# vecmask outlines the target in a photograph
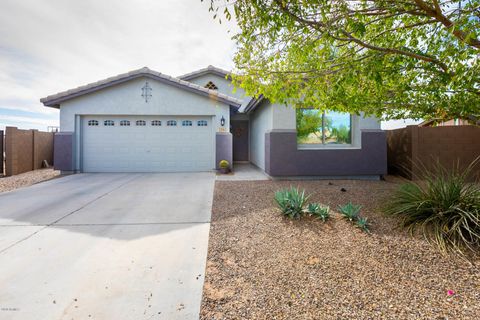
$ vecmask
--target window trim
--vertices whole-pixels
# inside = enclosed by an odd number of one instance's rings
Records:
[[[132,125],[131,124],[130,120],[120,120],[119,125],[120,126],[124,127],[128,126]]]
[[[115,126],[115,121],[113,120],[108,119],[103,121],[104,126]],[[110,124],[107,124],[108,123]]]
[[[297,139],[297,150],[348,150],[361,149],[361,146],[356,146],[354,143],[354,137],[355,127],[353,119],[353,114],[349,114],[350,116],[350,144],[328,144],[324,143],[324,139],[323,130],[322,131],[322,143],[313,143],[309,144],[303,143],[298,143]],[[324,125],[324,117],[326,112],[323,110],[322,117],[322,129]],[[316,108],[301,108],[307,110],[311,110]],[[295,128],[295,133],[297,132],[297,128]]]
[[[191,120],[182,120],[182,127],[193,127],[193,121]]]
[[[200,127],[208,127],[208,121],[206,120],[197,120],[197,126]],[[201,126],[200,123],[204,123],[204,125],[202,124]]]
[[[177,125],[177,121],[175,120],[167,120],[167,127],[176,127]]]
[[[136,126],[146,126],[146,121],[144,120],[136,120],[135,123]]]
[[[87,125],[90,126],[99,126],[99,121],[95,119],[91,119],[87,121]]]

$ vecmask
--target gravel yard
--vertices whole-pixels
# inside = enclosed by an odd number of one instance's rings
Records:
[[[381,181],[331,181],[270,181],[216,181],[207,267],[201,314],[203,319],[477,319],[480,312],[480,268],[467,263],[457,258],[441,256],[422,239],[413,238],[395,228],[397,221],[381,214],[377,208],[397,185],[397,180]],[[272,201],[275,190],[296,184],[313,194],[310,201],[329,205],[335,213],[327,223],[309,218],[293,221],[283,218]],[[337,206],[349,202],[364,205],[361,214],[369,218],[372,233],[368,235],[341,219],[336,211]],[[446,290],[452,290],[456,293],[449,297]]]
[[[38,169],[40,170],[31,171],[17,175],[12,176],[8,177],[0,177],[0,192],[4,192],[28,186],[47,180],[54,178],[60,175],[60,171],[56,171],[52,169]]]

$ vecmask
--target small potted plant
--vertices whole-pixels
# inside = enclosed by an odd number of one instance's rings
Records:
[[[230,169],[230,165],[228,161],[226,160],[221,160],[219,163],[220,172],[223,174],[225,174],[229,173]]]

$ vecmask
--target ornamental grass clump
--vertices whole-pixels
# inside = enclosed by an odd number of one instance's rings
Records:
[[[444,253],[454,252],[463,255],[467,252],[479,254],[480,245],[480,188],[479,181],[473,182],[468,182],[468,177],[472,175],[472,170],[479,163],[479,157],[464,170],[461,170],[459,166],[449,170],[437,163],[434,169],[425,171],[421,181],[407,183],[399,187],[385,206],[385,213],[402,218],[401,226],[405,228],[412,234],[417,230],[432,244],[436,246]]]
[[[279,191],[275,192],[274,198],[276,202],[281,210],[283,215],[287,216],[290,218],[295,219],[299,218],[303,214],[305,205],[310,195],[305,195],[305,190],[300,191],[299,188],[290,187],[289,189],[283,189]]]

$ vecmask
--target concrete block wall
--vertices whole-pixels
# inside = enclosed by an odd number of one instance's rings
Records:
[[[474,159],[480,156],[480,127],[471,125],[464,126],[450,126],[428,127],[409,126],[402,129],[387,131],[388,153],[388,158],[389,172],[400,174],[410,179],[417,179],[421,177],[422,171],[422,166],[429,168],[433,168],[437,161],[446,168],[449,169],[458,164],[460,168],[464,168],[470,164]],[[480,178],[480,165],[477,165],[473,175]]]
[[[53,133],[44,132],[40,132],[37,130],[21,130],[15,127],[6,127],[5,134],[5,142],[6,164],[5,172],[6,176],[14,175],[38,169],[42,167],[43,160],[47,160],[51,166],[53,163]]]

